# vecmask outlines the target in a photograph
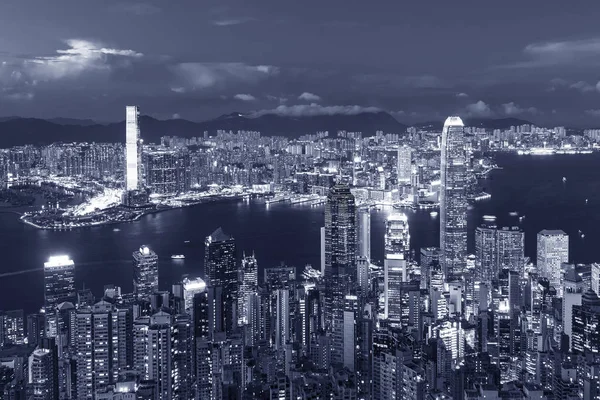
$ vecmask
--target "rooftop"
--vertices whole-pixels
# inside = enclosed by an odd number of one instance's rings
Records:
[[[232,239],[232,237],[228,234],[227,234],[223,231],[222,227],[218,227],[207,239],[211,242],[223,242]]]

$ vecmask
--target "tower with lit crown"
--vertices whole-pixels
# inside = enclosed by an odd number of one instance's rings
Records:
[[[464,142],[464,124],[460,118],[453,116],[446,119],[443,129],[441,147],[441,165],[440,170],[441,174],[440,195],[440,260],[446,279],[452,274],[454,270],[461,271],[466,266],[467,246],[467,194],[466,190],[467,180],[467,160]]]
[[[158,255],[148,247],[144,245],[138,250],[133,253],[133,269],[134,275],[133,280],[134,294],[137,300],[145,299],[149,299],[152,294],[158,290]]]

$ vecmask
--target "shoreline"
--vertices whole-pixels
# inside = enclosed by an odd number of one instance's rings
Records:
[[[59,231],[78,229],[111,225],[130,223],[137,221],[144,216],[177,209],[191,207],[203,204],[217,202],[225,202],[229,200],[238,200],[242,199],[247,195],[235,195],[233,196],[212,196],[207,198],[176,206],[153,205],[147,209],[135,212],[135,209],[130,210],[136,214],[126,220],[111,220],[95,222],[81,222],[76,225],[55,225],[53,224],[48,226],[40,225],[28,219],[32,216],[16,212],[11,212],[20,216],[19,220],[25,224],[40,230]],[[119,205],[103,211],[115,210],[122,206]]]

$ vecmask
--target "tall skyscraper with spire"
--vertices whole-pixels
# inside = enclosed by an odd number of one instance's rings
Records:
[[[441,147],[441,162],[440,209],[440,260],[446,279],[455,271],[463,270],[466,264],[467,246],[467,195],[466,191],[467,177],[467,159],[464,142],[464,123],[459,117],[453,116],[447,118],[443,127]]]
[[[139,190],[141,186],[141,168],[142,164],[141,159],[142,150],[139,123],[139,108],[136,106],[126,106],[126,152],[125,187],[126,191],[132,191]]]
[[[326,286],[325,301],[325,319],[332,337],[332,362],[342,363],[343,349],[343,320],[344,298],[350,288],[350,283],[356,279],[357,231],[357,219],[355,199],[347,185],[338,184],[332,187],[328,195],[325,210],[325,282]]]

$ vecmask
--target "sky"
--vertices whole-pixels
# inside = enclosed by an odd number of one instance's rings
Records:
[[[453,113],[465,117],[516,117],[547,125],[600,126],[600,1],[520,0],[491,1],[471,0],[315,0],[293,1],[271,0],[1,0],[0,5],[0,115],[46,118],[63,117],[111,121],[124,120],[124,105],[139,105],[143,113],[159,118],[209,119],[229,112],[270,113],[295,116],[385,110],[402,122],[410,123],[442,119]]]

